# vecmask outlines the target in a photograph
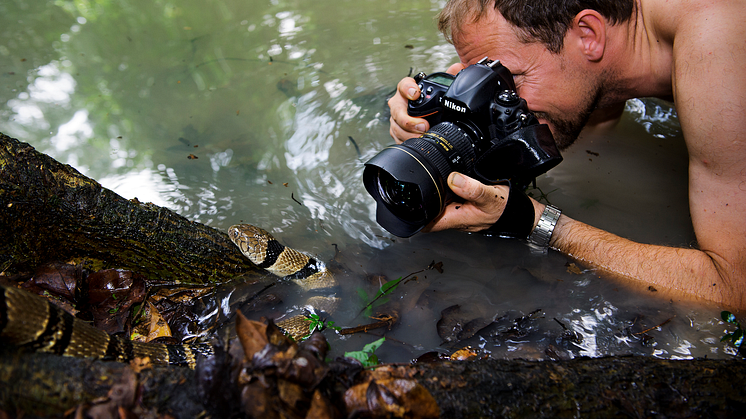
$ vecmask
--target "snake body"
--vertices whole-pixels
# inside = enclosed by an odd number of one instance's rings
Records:
[[[136,358],[149,358],[153,364],[169,364],[194,368],[197,354],[212,356],[214,348],[208,344],[187,344],[171,345],[134,342],[118,335],[112,336],[78,319],[44,299],[22,290],[15,288],[0,286],[0,341],[3,345],[12,346],[27,350],[69,356],[128,362]]]
[[[69,356],[128,362],[136,358],[148,357],[153,364],[168,364],[195,368],[197,354],[212,356],[215,350],[211,344],[168,344],[134,342],[117,335],[112,336],[75,317],[43,298],[19,289],[0,285],[0,345],[5,348],[10,347]],[[278,276],[291,280],[307,291],[333,287],[338,283],[324,265],[313,258],[281,244],[265,230],[246,224],[232,226],[229,230],[229,236],[239,248],[254,264]],[[310,334],[311,319],[299,314],[278,320],[276,324],[297,340]],[[308,305],[325,312],[333,312],[338,300],[333,297],[313,296],[307,300]]]
[[[296,250],[285,246],[278,241],[267,231],[255,226],[247,224],[233,225],[228,230],[229,238],[238,246],[239,250],[257,266],[275,275],[293,282],[300,286],[304,291],[323,290],[332,288],[337,285],[337,281],[325,265],[314,258]],[[301,314],[278,320],[276,324],[297,340],[309,334],[311,320]],[[334,311],[338,303],[338,298],[323,296],[312,296],[307,299],[307,305],[317,310],[329,313]]]

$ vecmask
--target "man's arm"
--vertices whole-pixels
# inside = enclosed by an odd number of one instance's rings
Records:
[[[663,295],[678,298],[709,300],[730,307],[740,309],[746,308],[746,287],[742,276],[743,267],[731,271],[719,269],[727,259],[709,250],[685,249],[637,243],[572,219],[562,214],[555,228],[550,245],[586,265],[597,269],[609,275],[645,288],[652,286]],[[449,204],[444,213],[425,229],[435,231],[453,228],[469,231],[480,231],[492,225],[501,215],[508,197],[508,187],[485,185],[474,179],[453,173],[448,179],[450,188],[467,202]],[[535,213],[534,227],[546,206],[532,199]],[[743,246],[739,250],[743,254]]]
[[[689,179],[690,209],[699,249],[684,249],[638,244],[565,217],[560,218],[551,245],[589,264],[636,282],[737,308],[746,310],[746,70],[746,30],[742,24],[746,19],[746,9],[740,1],[697,2],[676,2],[677,10],[662,14],[660,33],[663,39],[671,43],[673,54],[673,84],[675,104],[690,156]]]

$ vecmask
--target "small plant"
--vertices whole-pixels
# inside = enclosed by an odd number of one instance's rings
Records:
[[[344,356],[352,358],[357,360],[361,362],[364,367],[370,367],[378,365],[379,361],[377,355],[375,355],[375,351],[382,345],[385,340],[385,337],[379,339],[364,346],[362,350],[360,351],[345,352]]]
[[[728,311],[721,311],[721,317],[723,321],[736,325],[736,330],[732,333],[727,333],[721,338],[721,342],[728,341],[732,342],[734,346],[738,349],[738,354],[741,354],[741,346],[743,342],[744,338],[744,331],[739,323],[736,318],[735,315]]]
[[[327,328],[335,330],[340,330],[341,328],[334,325],[334,321],[327,321],[323,319],[318,315],[314,313],[310,313],[308,316],[310,320],[309,331],[308,335],[304,336],[303,339],[310,337],[313,332],[317,330],[321,331]]]
[[[403,285],[412,280],[418,281],[416,274],[429,270],[435,270],[443,274],[442,262],[435,262],[434,260],[425,268],[411,273],[406,276],[385,283],[379,288],[375,297],[368,303],[367,303],[358,314],[358,316],[365,313],[369,317],[372,313],[372,307],[383,304],[388,301],[387,296],[394,292],[399,285]],[[365,301],[367,301],[368,297],[367,293],[362,289],[358,287],[357,294]]]
[[[377,306],[384,304],[390,300],[384,297],[393,292],[402,281],[404,277],[399,277],[398,279],[384,283],[377,291],[376,295],[370,301],[363,309],[360,314],[368,316],[372,316],[372,309]],[[358,288],[357,291],[359,297],[364,301],[368,301],[369,299],[368,295],[362,288]]]

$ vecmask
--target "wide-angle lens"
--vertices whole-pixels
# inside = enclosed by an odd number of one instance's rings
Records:
[[[378,169],[377,183],[380,196],[393,213],[401,218],[409,222],[420,222],[424,220],[425,214],[421,190],[417,184],[413,183],[399,181],[386,171]]]
[[[475,158],[472,129],[467,128],[463,129],[453,122],[444,122],[436,125],[421,137],[410,139],[401,144],[389,146],[366,163],[362,178],[366,189],[377,202],[376,218],[380,225],[395,235],[402,237],[409,237],[419,231],[440,214],[450,198],[446,182],[450,173],[454,171],[470,174]]]

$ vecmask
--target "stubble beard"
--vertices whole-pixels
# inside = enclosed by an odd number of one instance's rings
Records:
[[[575,113],[573,118],[557,116],[543,112],[534,112],[536,117],[547,122],[550,126],[557,146],[560,150],[565,150],[575,142],[590,118],[593,111],[597,108],[602,95],[602,87],[596,86],[590,90],[587,96],[588,100],[583,103],[579,112]]]

